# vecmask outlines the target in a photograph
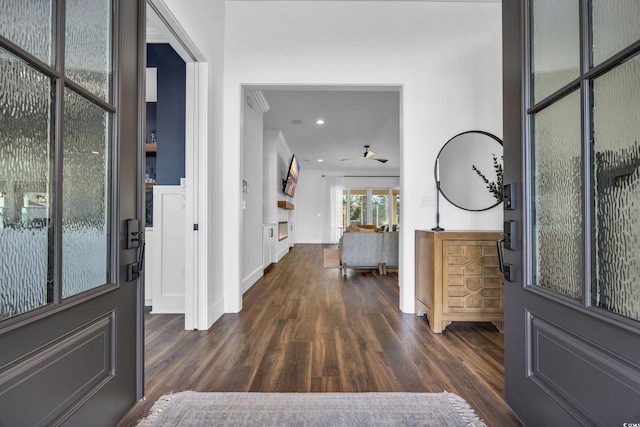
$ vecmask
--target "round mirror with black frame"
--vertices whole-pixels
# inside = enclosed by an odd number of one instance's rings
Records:
[[[483,211],[494,207],[502,202],[503,182],[503,148],[502,141],[494,135],[478,130],[460,133],[449,140],[442,148],[437,157],[434,172],[436,181],[440,181],[440,192],[444,198],[457,207],[471,211]]]

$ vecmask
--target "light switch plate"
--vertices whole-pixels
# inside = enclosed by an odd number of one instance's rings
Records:
[[[435,196],[433,195],[422,195],[420,199],[420,206],[423,207],[433,207],[436,205]]]

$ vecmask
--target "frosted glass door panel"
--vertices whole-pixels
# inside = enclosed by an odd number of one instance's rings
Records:
[[[592,44],[594,65],[597,65],[640,39],[640,1],[636,0],[592,0],[593,46]]]
[[[533,165],[534,195],[534,253],[535,259],[534,284],[579,300],[582,296],[583,272],[583,260],[581,144],[580,93],[576,91],[534,115],[533,141],[534,151]]]
[[[50,260],[52,237],[50,205],[52,201],[51,169],[52,149],[52,81],[14,56],[0,48],[0,321],[45,305],[49,302],[47,289],[52,277]]]
[[[95,95],[109,102],[111,98],[111,85],[112,73],[111,64],[112,48],[111,44],[112,34],[112,2],[108,0],[66,0],[66,27],[65,38],[66,42],[65,59],[66,74],[73,80]]]
[[[579,19],[579,0],[533,0],[531,4],[532,26],[532,78],[534,102],[538,102],[579,76],[580,72],[580,54],[579,44],[580,40]]]
[[[637,56],[593,81],[593,125],[595,148],[595,158],[596,216],[595,220],[596,246],[596,268],[597,274],[595,288],[592,293],[592,304],[608,310],[640,321],[640,97],[640,57]]]
[[[64,125],[63,200],[63,258],[62,296],[65,298],[110,282],[110,168],[109,129],[110,115],[102,109],[69,89],[65,89]]]
[[[53,24],[56,5],[55,0],[0,0],[0,36],[4,37],[47,64],[54,65],[55,51],[53,41],[54,28]]]

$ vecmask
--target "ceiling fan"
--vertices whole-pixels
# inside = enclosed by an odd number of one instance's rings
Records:
[[[350,158],[346,159],[342,159],[341,161],[354,160],[359,160],[364,159],[375,160],[382,163],[387,163],[388,159],[375,158],[373,157],[376,153],[372,151],[369,151],[370,146],[368,145],[364,146],[365,150],[364,155],[361,157]]]

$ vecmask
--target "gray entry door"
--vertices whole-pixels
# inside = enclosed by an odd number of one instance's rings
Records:
[[[505,267],[512,277],[505,281],[505,355],[506,401],[527,426],[622,426],[626,423],[640,423],[640,201],[640,1],[576,1],[520,0],[503,2],[504,107],[504,144],[505,184],[515,183],[516,191],[511,210],[505,205],[505,230],[511,233],[511,241],[505,244]]]
[[[138,249],[126,249],[124,220],[137,217],[139,180],[137,171],[139,107],[139,17],[142,9],[139,1],[97,0],[0,0],[0,426],[70,425],[113,426],[136,401],[141,349],[138,281],[127,279],[125,265],[135,263]]]

